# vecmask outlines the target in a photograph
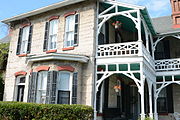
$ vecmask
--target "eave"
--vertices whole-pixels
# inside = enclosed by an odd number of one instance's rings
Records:
[[[54,53],[48,53],[50,54],[40,55],[36,55],[28,56],[26,59],[27,64],[31,64],[35,62],[43,61],[54,60],[61,60],[74,61],[82,63],[87,63],[89,59],[87,56],[81,55],[70,54]]]

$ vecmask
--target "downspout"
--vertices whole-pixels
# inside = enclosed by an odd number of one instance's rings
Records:
[[[96,103],[96,97],[97,91],[96,87],[97,75],[96,71],[97,69],[96,59],[97,57],[97,53],[98,39],[98,21],[99,7],[99,0],[97,0],[96,3],[96,7],[95,11],[96,9],[95,23],[95,36],[96,34],[95,39],[95,48],[93,49],[95,49],[93,57],[94,56],[95,56],[94,61],[94,67],[95,65],[94,70],[94,99],[93,103],[94,113],[94,120],[98,119],[97,118]]]

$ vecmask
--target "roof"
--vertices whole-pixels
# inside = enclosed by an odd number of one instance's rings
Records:
[[[1,39],[0,38],[0,43],[8,43],[10,40],[10,36],[8,34],[7,36]]]
[[[173,28],[172,25],[173,27],[173,22],[171,16],[162,16],[164,17],[153,18],[152,20],[154,27],[156,31],[159,35],[171,34],[175,33],[180,32],[180,28]]]
[[[69,5],[75,4],[80,2],[87,1],[85,0],[64,0],[64,1],[53,4],[48,6],[37,9],[29,12],[18,15],[10,18],[7,18],[7,19],[0,21],[6,24],[11,22],[14,21],[22,19],[28,17],[33,16],[44,12],[48,12],[47,11],[59,8]]]

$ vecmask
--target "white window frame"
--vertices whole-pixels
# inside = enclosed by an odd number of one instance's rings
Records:
[[[20,75],[22,76],[17,76],[15,82],[15,86],[14,97],[14,101],[17,101],[18,93],[18,86],[24,86],[24,90],[25,90],[26,76]],[[24,83],[20,83],[20,79],[22,78],[25,78],[25,82]],[[24,94],[23,96],[23,101],[24,99]]]
[[[69,81],[69,89],[68,90],[66,89],[58,89],[58,86],[56,88],[56,103],[57,105],[58,97],[58,90],[65,91],[69,91],[70,92],[69,103],[71,106],[72,102],[72,86],[73,82],[72,84],[73,80],[73,73],[68,71],[59,71],[58,74],[57,85],[58,85],[58,81],[60,81],[60,77],[61,75],[59,74],[65,73],[69,73],[70,76]]]
[[[49,22],[49,29],[48,42],[48,50],[52,50],[57,49],[57,44],[58,30],[58,19],[54,19],[50,21]],[[55,38],[55,39],[53,42],[52,39],[54,36]],[[56,23],[54,26],[53,22],[57,22]],[[50,45],[53,44],[53,47]],[[50,28],[53,27],[52,29]],[[54,32],[55,30],[55,34]],[[55,46],[54,44],[55,42]],[[54,31],[51,31],[52,30]]]
[[[47,81],[48,77],[47,79],[48,75],[48,71],[41,71],[39,72],[38,73],[37,83],[37,87],[36,94],[37,92],[36,97],[36,103],[38,103],[45,104],[46,100],[47,88]],[[39,74],[43,74],[46,75],[46,81],[44,82],[46,82],[45,86],[46,84],[45,89],[40,89],[42,88],[41,84],[42,86],[42,80],[44,80],[44,78],[40,78],[39,80]],[[42,92],[45,92],[45,95],[43,96]],[[44,102],[42,102],[42,98],[44,97]],[[38,93],[40,93],[39,97],[38,94]]]
[[[64,44],[64,48],[70,47],[74,47],[74,40],[75,26],[75,16],[76,14],[72,15],[70,15],[65,18],[65,37]],[[73,24],[72,22],[73,26],[72,24],[73,28],[72,30],[68,30],[68,23],[67,23],[69,18],[72,17],[73,17]],[[73,34],[73,38],[70,40],[68,40],[68,34],[71,34],[69,33]],[[67,45],[68,41],[70,44],[71,45]]]
[[[26,26],[22,28],[22,36],[20,50],[20,54],[26,54],[27,52],[28,43],[30,28],[30,26]],[[26,30],[27,28],[27,32]]]

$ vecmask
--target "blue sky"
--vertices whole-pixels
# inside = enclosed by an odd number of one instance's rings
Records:
[[[61,1],[63,0],[3,0],[1,1],[0,10],[0,20],[2,20],[13,16],[27,12],[35,9]],[[170,0],[119,0],[117,1],[123,2],[130,3],[138,5],[146,6],[149,12],[151,17],[155,17],[171,15],[171,13]],[[7,33],[7,26],[1,23],[0,24],[0,39],[4,37]]]

